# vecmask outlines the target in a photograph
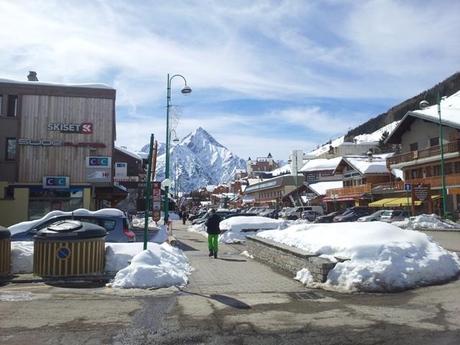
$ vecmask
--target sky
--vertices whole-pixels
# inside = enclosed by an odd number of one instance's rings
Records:
[[[171,114],[172,127],[180,138],[199,127],[206,129],[214,138],[241,158],[266,156],[270,151],[275,159],[287,160],[290,152],[295,149],[309,151],[390,108],[400,102],[433,86],[459,70],[460,52],[460,0],[306,0],[302,1],[238,0],[140,1],[102,0],[54,1],[0,0],[0,78],[25,80],[29,70],[37,71],[39,81],[65,83],[105,83],[117,89],[117,145],[136,151],[149,142],[150,132],[160,141],[164,141],[166,129],[166,93],[168,73],[183,75],[194,92],[187,96],[180,94],[185,82],[179,77],[172,79],[171,99],[172,103]]]

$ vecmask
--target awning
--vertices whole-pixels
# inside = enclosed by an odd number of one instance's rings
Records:
[[[325,202],[334,202],[349,201],[353,201],[358,200],[363,198],[363,194],[358,194],[360,195],[354,195],[340,196],[335,198],[329,197],[324,197],[322,201]]]
[[[385,198],[369,203],[368,206],[371,207],[384,207],[389,203],[392,201],[399,199],[400,198]]]
[[[412,204],[412,198],[410,197],[402,197],[398,198],[386,198],[378,200],[368,204],[369,207],[404,207],[411,206]],[[414,202],[416,206],[422,205],[420,204],[422,203],[418,200]]]

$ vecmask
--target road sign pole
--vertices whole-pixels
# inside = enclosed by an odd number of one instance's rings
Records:
[[[150,199],[151,185],[152,163],[153,146],[154,138],[154,134],[151,134],[150,141],[148,161],[147,178],[147,180],[145,192],[145,205],[144,228],[144,242],[143,249],[146,250],[147,248],[148,226],[148,221],[150,209]]]

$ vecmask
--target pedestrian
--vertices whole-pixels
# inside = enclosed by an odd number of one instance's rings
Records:
[[[182,211],[182,221],[184,226],[186,224],[187,216],[188,218],[188,213],[186,211]]]
[[[209,209],[209,217],[205,223],[207,230],[208,236],[208,240],[209,256],[217,259],[218,249],[218,237],[220,233],[219,223],[221,219],[216,213],[215,209]]]

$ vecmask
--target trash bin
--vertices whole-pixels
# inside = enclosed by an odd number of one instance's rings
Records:
[[[10,238],[11,236],[10,231],[5,228],[0,226],[0,277],[10,276],[11,258],[11,242]]]
[[[104,272],[105,260],[105,240],[106,232],[105,228],[92,223],[83,222],[72,220],[65,220],[56,222],[41,230],[34,237],[34,256],[33,273],[44,278],[81,277],[101,274]]]

